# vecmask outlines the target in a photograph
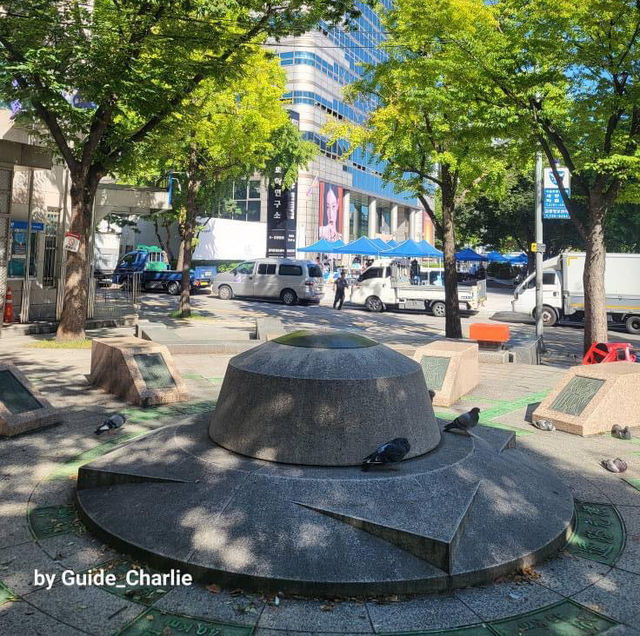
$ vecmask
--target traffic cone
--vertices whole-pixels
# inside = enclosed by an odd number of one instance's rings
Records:
[[[12,295],[12,291],[10,287],[7,288],[4,309],[3,322],[8,323],[12,323],[14,319],[13,304]]]

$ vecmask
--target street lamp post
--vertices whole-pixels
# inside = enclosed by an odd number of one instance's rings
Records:
[[[536,243],[535,262],[536,302],[536,309],[535,313],[536,325],[536,336],[539,355],[544,351],[543,332],[544,327],[543,318],[543,251],[542,247],[543,243],[542,198],[543,158],[542,157],[542,152],[538,151],[536,155],[535,180],[535,239]]]

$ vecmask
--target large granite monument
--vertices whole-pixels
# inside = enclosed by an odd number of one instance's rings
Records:
[[[103,540],[160,568],[176,567],[200,580],[247,588],[313,595],[365,595],[444,590],[488,581],[545,558],[563,546],[570,531],[574,511],[572,497],[559,478],[516,450],[514,433],[476,426],[473,436],[442,433],[432,409],[420,365],[382,345],[354,334],[295,332],[268,342],[231,359],[215,411],[206,422],[175,423],[79,468],[77,501],[82,520]],[[413,446],[408,457],[393,468],[362,472],[358,463],[381,443],[405,435]]]

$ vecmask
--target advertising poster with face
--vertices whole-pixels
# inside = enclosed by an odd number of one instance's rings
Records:
[[[342,238],[343,208],[343,187],[323,182],[319,182],[320,203],[319,208],[319,239],[323,238],[331,241],[335,241]]]

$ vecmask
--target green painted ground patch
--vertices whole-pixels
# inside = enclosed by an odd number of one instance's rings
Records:
[[[250,636],[254,630],[250,627],[245,627],[213,622],[208,620],[201,620],[179,615],[170,614],[156,610],[149,610],[138,617],[120,632],[120,636],[176,636],[186,634],[194,636]]]
[[[549,606],[521,615],[489,623],[492,630],[501,636],[520,636],[524,634],[528,636],[577,636],[587,634],[600,634],[619,623],[609,618],[597,613],[586,607],[569,600],[565,600],[553,605]]]
[[[144,432],[128,433],[119,432],[111,439],[81,454],[75,458],[67,462],[62,464],[47,477],[49,480],[62,479],[67,479],[76,475],[79,468],[83,465],[113,450],[123,443],[146,435],[149,432],[145,431]]]
[[[9,589],[0,582],[0,606],[17,598]]]
[[[74,534],[79,536],[85,533],[86,529],[79,519],[76,511],[73,505],[64,505],[60,506],[49,506],[37,507],[29,511],[28,518],[32,533],[36,539],[40,539],[63,534]]]
[[[625,481],[630,485],[636,489],[640,491],[640,479],[636,478],[625,478],[624,481]],[[638,453],[633,453],[636,454]]]
[[[130,585],[126,579],[127,572],[134,570],[141,570],[150,575],[158,572],[142,564],[125,559],[117,559],[92,569],[92,571],[103,570],[107,573],[111,573],[116,575],[116,583],[111,586],[101,586],[104,590],[133,602],[139,603],[148,606],[153,604],[171,590],[171,586],[158,587],[151,585]]]
[[[623,522],[614,506],[606,504],[599,504],[576,501],[576,520],[574,530],[567,547],[569,551],[577,556],[614,566],[624,548],[626,535]]]

